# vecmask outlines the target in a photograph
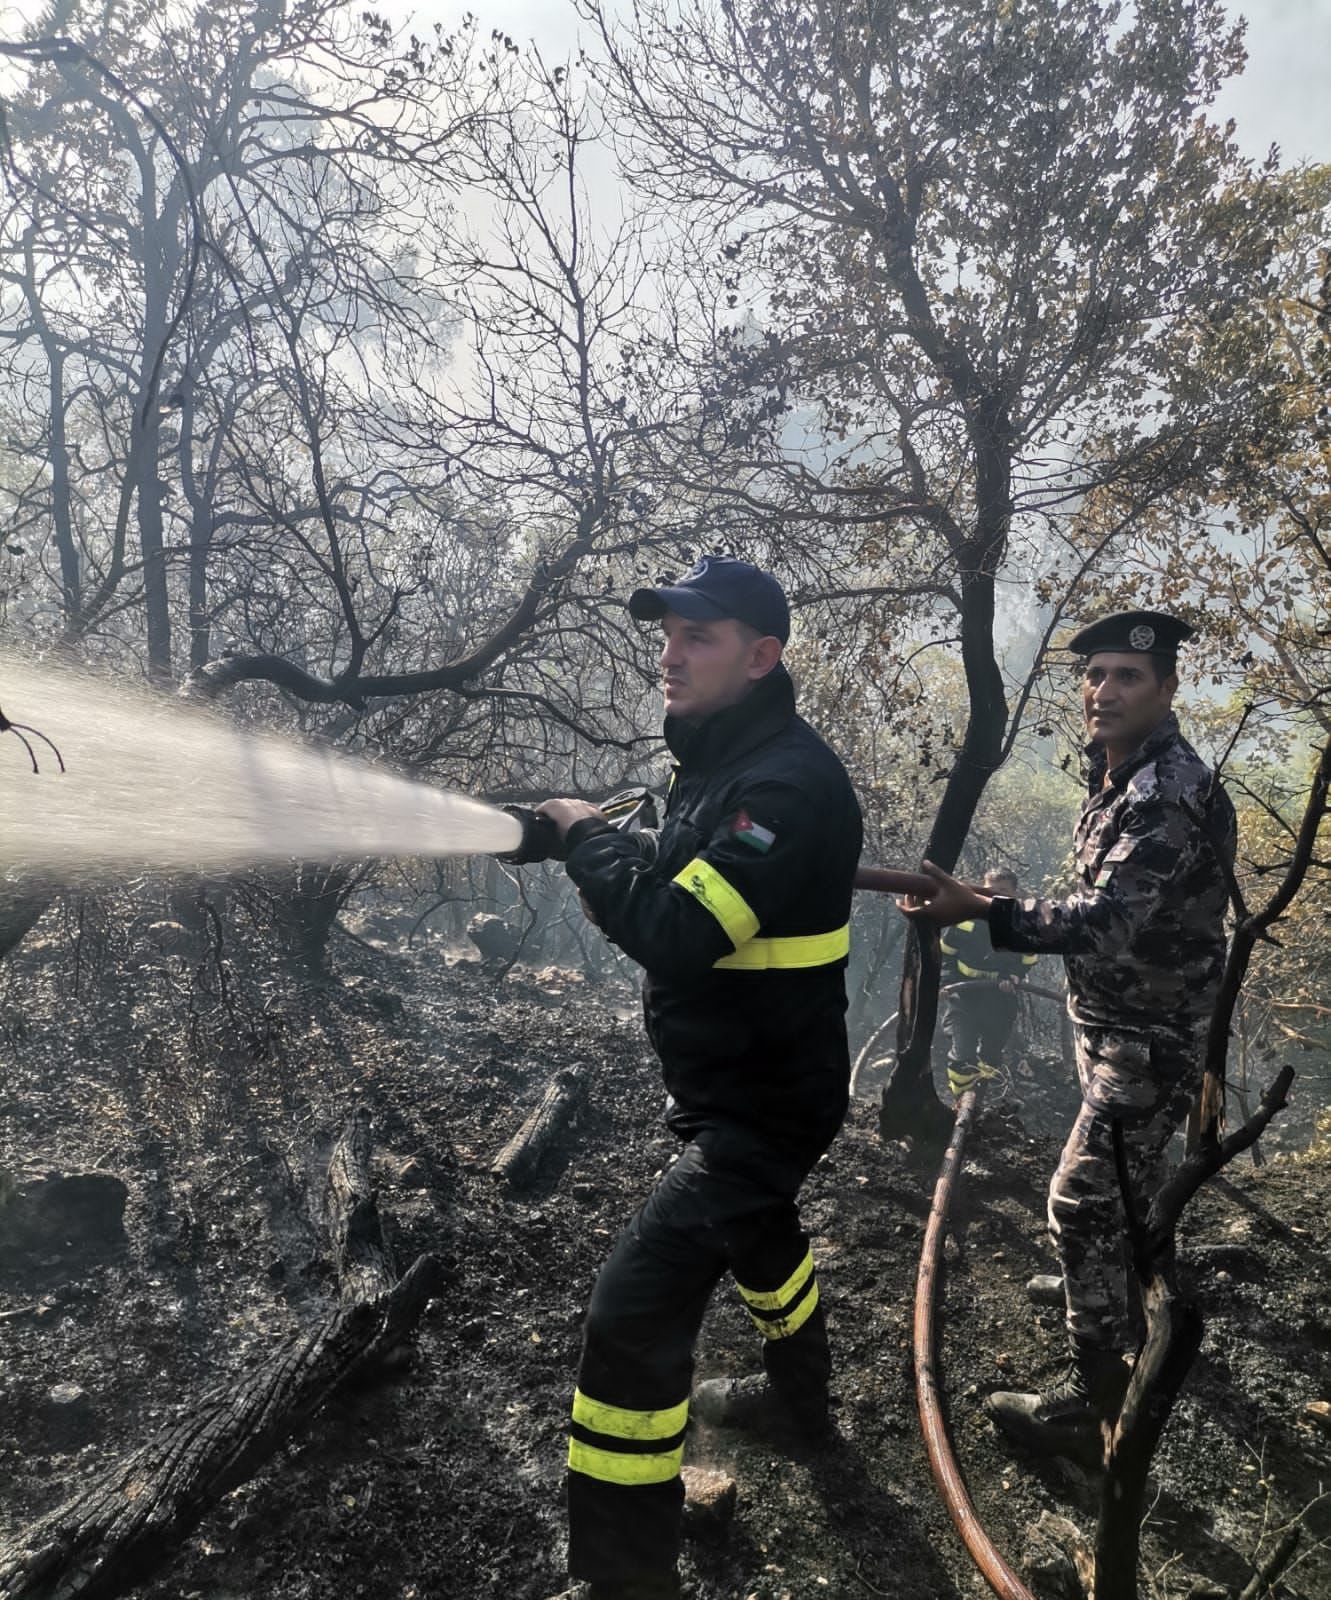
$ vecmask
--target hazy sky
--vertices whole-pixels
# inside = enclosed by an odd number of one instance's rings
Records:
[[[1229,6],[1231,13],[1248,17],[1247,43],[1249,62],[1243,76],[1225,89],[1218,111],[1235,119],[1241,145],[1250,155],[1262,156],[1273,141],[1280,144],[1286,164],[1300,160],[1331,161],[1331,5],[1331,0],[1251,0]],[[502,28],[518,41],[534,38],[542,50],[556,57],[569,53],[576,35],[576,20],[561,0],[472,0],[472,8],[483,25]],[[397,0],[393,9],[431,24],[437,20],[447,26],[458,18],[458,9],[444,0]]]
[[[1247,41],[1250,62],[1244,74],[1224,90],[1218,111],[1237,120],[1239,140],[1250,155],[1263,156],[1271,142],[1279,143],[1287,164],[1299,160],[1331,161],[1331,0],[1248,0],[1248,4],[1230,4],[1231,13],[1249,18]],[[541,49],[557,59],[572,52],[578,24],[566,0],[470,0],[467,6],[455,0],[381,0],[382,8],[391,15],[415,18],[420,31],[438,21],[447,29],[456,25],[465,9],[472,9],[483,27],[501,27],[518,41],[535,39]],[[0,35],[17,31],[24,21],[48,10],[39,0],[0,0]]]
[[[1331,161],[1331,9],[1331,0],[1253,0],[1247,5],[1230,7],[1231,11],[1248,17],[1247,46],[1249,58],[1244,74],[1224,88],[1218,110],[1235,119],[1241,144],[1250,154],[1263,155],[1272,141],[1280,145],[1286,165],[1299,160]]]

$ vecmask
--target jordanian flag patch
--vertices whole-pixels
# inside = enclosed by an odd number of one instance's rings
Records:
[[[775,842],[775,836],[772,831],[753,821],[745,810],[741,810],[736,816],[731,829],[732,837],[745,843],[761,853],[766,853]]]

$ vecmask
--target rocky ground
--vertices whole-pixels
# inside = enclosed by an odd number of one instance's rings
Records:
[[[63,928],[52,925],[0,971],[0,1170],[27,1193],[53,1172],[95,1174],[81,1212],[38,1239],[0,1234],[0,1540],[58,1502],[100,1467],[178,1415],[205,1386],[248,1370],[329,1302],[330,1272],[307,1200],[332,1135],[355,1103],[374,1112],[380,1201],[400,1263],[433,1249],[449,1261],[452,1278],[421,1324],[415,1364],[391,1381],[341,1396],[204,1522],[137,1592],[146,1600],[210,1597],[540,1600],[562,1587],[561,1455],[583,1305],[610,1240],[673,1150],[659,1123],[660,1091],[628,991],[593,990],[570,974],[514,971],[501,983],[438,947],[339,945],[339,981],[324,994],[254,977],[225,1027],[197,999],[198,958],[141,937],[74,976]],[[729,1536],[687,1545],[686,1587],[698,1600],[830,1596],[932,1600],[985,1592],[933,1489],[917,1426],[909,1350],[913,1280],[934,1171],[878,1137],[873,1104],[863,1100],[807,1187],[805,1205],[839,1358],[839,1443],[796,1455],[717,1434],[693,1436],[685,1459],[722,1468],[739,1484]],[[1283,1157],[1256,1171],[1246,1158],[1201,1195],[1185,1225],[1183,1279],[1206,1313],[1206,1343],[1160,1450],[1144,1544],[1143,1596],[1236,1595],[1291,1518],[1305,1520],[1301,1554],[1273,1593],[1288,1600],[1331,1597],[1331,1439],[1315,1403],[1331,1400],[1330,1162]],[[956,1450],[984,1523],[1043,1598],[1073,1592],[1036,1530],[1046,1512],[1093,1529],[1097,1485],[1079,1470],[1038,1464],[1000,1446],[977,1406],[985,1391],[1053,1372],[1062,1343],[1056,1316],[1025,1303],[1023,1281],[1049,1262],[1042,1202],[1068,1100],[1018,1076],[1013,1097],[993,1099],[972,1140],[948,1252],[939,1334]],[[558,1066],[584,1063],[592,1084],[583,1116],[523,1194],[496,1186],[488,1166]],[[757,1342],[733,1295],[717,1296],[698,1352],[702,1373],[758,1370]]]

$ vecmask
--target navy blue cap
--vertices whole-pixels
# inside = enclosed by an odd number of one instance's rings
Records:
[[[1196,629],[1181,619],[1166,613],[1138,610],[1118,613],[1104,617],[1084,627],[1067,641],[1067,649],[1081,656],[1089,656],[1097,652],[1142,653],[1173,657],[1181,643],[1193,635]]]
[[[629,613],[640,621],[656,621],[669,612],[695,620],[718,620],[731,617],[785,643],[789,639],[790,619],[787,599],[777,579],[747,561],[725,555],[704,555],[677,584],[635,590],[628,600]]]

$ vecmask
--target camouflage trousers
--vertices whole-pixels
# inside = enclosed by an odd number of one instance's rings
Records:
[[[1076,1055],[1083,1105],[1066,1143],[1049,1190],[1049,1222],[1064,1278],[1069,1333],[1076,1341],[1105,1348],[1128,1349],[1134,1344],[1128,1298],[1128,1256],[1125,1243],[1125,1219],[1112,1142],[1112,1124],[1117,1119],[1122,1125],[1129,1178],[1139,1205],[1144,1207],[1160,1185],[1166,1169],[1165,1152],[1173,1133],[1182,1126],[1197,1092],[1202,1073],[1201,1044],[1079,1024],[1075,1029]]]

